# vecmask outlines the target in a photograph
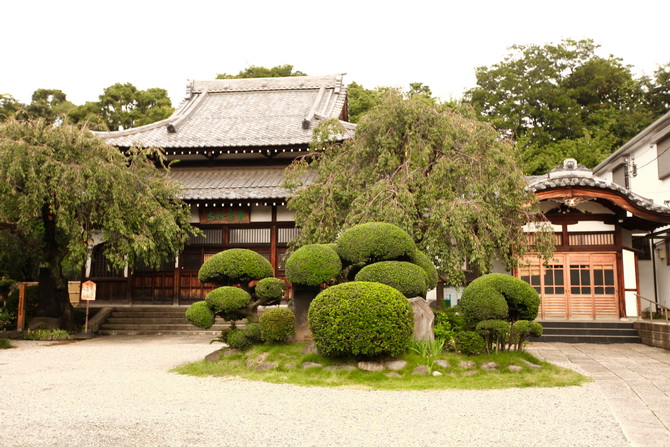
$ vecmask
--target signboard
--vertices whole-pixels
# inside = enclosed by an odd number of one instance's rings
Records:
[[[81,286],[81,300],[87,301],[91,301],[95,300],[96,294],[96,284],[91,281],[85,281]]]
[[[223,224],[246,223],[250,223],[250,212],[249,208],[237,207],[225,207],[227,208],[211,209],[206,209],[200,208],[200,213],[199,215],[201,224]]]

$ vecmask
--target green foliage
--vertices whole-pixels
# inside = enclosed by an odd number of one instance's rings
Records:
[[[9,294],[12,287],[15,283],[15,281],[10,279],[2,279],[4,280],[0,280],[0,298],[4,300],[6,300]]]
[[[477,332],[471,331],[464,331],[456,334],[454,338],[456,350],[466,355],[476,355],[482,352],[485,347],[485,341]]]
[[[299,76],[306,76],[306,74],[300,71],[293,71],[293,65],[285,64],[286,65],[281,65],[270,68],[259,66],[251,66],[241,71],[236,75],[232,75],[225,73],[217,74],[216,79],[225,79],[248,78],[280,77]]]
[[[25,340],[44,340],[48,341],[57,340],[67,340],[69,336],[68,332],[64,330],[59,329],[47,330],[41,329],[37,329],[32,331],[21,333],[21,338]]]
[[[211,257],[201,266],[198,276],[201,283],[210,283],[222,286],[228,286],[238,284],[242,284],[247,285],[250,281],[259,280],[268,277],[272,277],[274,272],[272,267],[268,260],[261,255],[249,249],[240,249],[236,248],[223,251]]]
[[[512,325],[512,341],[514,342],[516,350],[520,352],[523,348],[523,344],[527,337],[533,337],[538,338],[542,336],[543,332],[543,328],[541,324],[535,321],[519,320]]]
[[[416,249],[414,242],[407,232],[395,225],[382,222],[368,222],[351,227],[344,231],[337,239],[337,252],[342,259],[352,264],[361,262],[370,263],[412,256]]]
[[[265,342],[272,343],[285,341],[295,333],[295,315],[290,309],[284,308],[267,309],[259,318],[260,328],[260,338]]]
[[[11,344],[10,340],[6,339],[0,338],[0,349],[6,349],[11,348]]]
[[[225,286],[213,290],[208,293],[205,298],[207,305],[214,313],[221,312],[225,314],[232,313],[239,309],[244,308],[251,302],[251,296],[246,291],[237,287]]]
[[[185,316],[189,323],[199,328],[208,329],[214,324],[215,319],[215,315],[209,307],[206,301],[200,301],[191,305],[187,310]]]
[[[16,316],[4,308],[0,308],[0,331],[9,328],[15,320]]]
[[[434,329],[433,327],[435,339],[441,339],[445,340],[445,347],[451,350],[455,350],[454,338],[456,334],[465,330],[465,321],[460,311],[460,306],[447,307],[449,308],[443,306],[435,312]]]
[[[434,365],[435,360],[439,358],[443,352],[445,347],[445,339],[436,339],[432,341],[418,340],[412,340],[409,349],[424,359],[426,365],[432,370]]]
[[[434,264],[426,254],[419,250],[416,250],[410,257],[409,261],[414,264],[418,265],[423,268],[427,276],[427,284],[428,290],[434,289],[437,285],[439,280],[439,276]]]
[[[480,334],[485,339],[486,353],[489,354],[495,349],[496,353],[505,350],[505,346],[510,337],[510,329],[511,325],[508,321],[500,320],[487,320],[479,322],[476,326],[476,332]]]
[[[414,324],[413,312],[408,300],[397,290],[384,284],[367,282],[348,282],[331,287],[323,291],[312,301],[308,313],[308,320],[315,344],[322,355],[330,357],[353,356],[361,357],[396,356],[404,352],[408,347],[412,337]]]
[[[329,281],[338,276],[342,270],[342,263],[338,255],[331,245],[323,244],[309,244],[301,247],[290,255],[286,262],[286,277],[288,281],[297,284],[312,286],[316,286]]]
[[[465,117],[450,107],[430,104],[417,98],[406,99],[400,94],[389,92],[381,104],[368,112],[357,127],[355,138],[340,142],[318,137],[342,131],[336,122],[323,123],[323,132],[317,133],[311,149],[312,158],[296,160],[287,172],[286,185],[292,192],[288,207],[296,211],[296,222],[302,231],[294,242],[295,246],[333,241],[346,228],[365,222],[385,222],[395,224],[406,231],[450,284],[462,282],[464,278],[462,267],[466,260],[474,270],[489,272],[494,259],[499,259],[509,268],[515,267],[520,256],[532,249],[523,230],[525,223],[543,221],[534,193],[525,190],[526,184],[513,145],[488,124]],[[553,253],[553,233],[539,233],[541,257]],[[298,181],[309,167],[317,172],[315,180],[306,188]],[[351,262],[366,258],[352,254],[346,261]],[[338,253],[345,259],[341,244],[338,240]],[[415,252],[408,249],[405,256]]]
[[[25,324],[27,325],[36,314],[37,310],[39,295],[39,289],[37,285],[26,286],[25,307]],[[17,287],[12,290],[8,296],[5,307],[8,313],[12,315],[12,319],[9,325],[15,325],[18,312],[19,291]]]
[[[82,106],[71,109],[67,115],[75,122],[82,122],[91,121],[101,123],[108,129],[113,131],[127,129],[148,124],[168,118],[174,111],[166,90],[159,88],[150,88],[146,90],[140,90],[130,83],[117,83],[104,89],[97,102],[89,102]]]
[[[262,341],[261,334],[261,327],[260,323],[247,323],[247,324],[243,331],[245,336],[253,343],[258,343]]]
[[[247,349],[253,345],[252,340],[246,335],[244,330],[239,329],[235,329],[228,334],[226,341],[229,346],[234,349],[242,350],[242,351]]]
[[[420,296],[425,297],[428,289],[427,284],[428,278],[424,270],[419,266],[408,262],[400,261],[384,261],[368,265],[362,268],[355,277],[355,281],[363,281],[383,283],[392,287],[399,291],[405,296],[409,298]]]
[[[589,167],[593,166],[640,131],[668,109],[654,92],[663,85],[662,75],[653,80],[647,78],[635,79],[629,66],[617,57],[601,58],[594,53],[598,47],[592,40],[574,40],[566,39],[557,44],[537,45],[513,45],[509,55],[502,61],[489,67],[476,68],[477,86],[466,93],[466,97],[473,105],[482,118],[490,122],[505,135],[518,140],[526,173],[542,174],[561,163],[569,155]]]
[[[513,322],[521,319],[532,320],[536,318],[539,308],[540,298],[537,292],[526,282],[512,276],[497,273],[493,273],[477,278],[466,288],[461,299],[461,305],[466,321],[471,328],[481,321],[495,319],[503,319]]]
[[[13,96],[6,94],[0,94],[0,123],[6,119],[11,116],[13,116],[22,108],[22,104],[19,103]]]
[[[272,277],[270,278],[265,278],[259,281],[254,288],[254,292],[258,298],[260,298],[266,305],[277,304],[284,295],[286,288],[286,284],[282,279]]]

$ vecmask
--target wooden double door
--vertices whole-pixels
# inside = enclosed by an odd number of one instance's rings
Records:
[[[619,318],[619,288],[617,270],[617,257],[615,252],[573,252],[569,253],[555,253],[553,260],[544,266],[538,259],[526,258],[528,265],[518,269],[517,276],[534,287],[541,297],[541,303],[538,318],[548,320],[554,319],[563,320],[615,320]]]

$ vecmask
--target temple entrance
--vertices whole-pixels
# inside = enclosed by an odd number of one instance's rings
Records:
[[[538,318],[549,320],[553,319],[584,320],[619,320],[619,309],[616,253],[579,253],[555,253],[552,261],[546,267],[538,259],[526,258],[531,264],[518,269],[517,276],[534,287],[541,297],[541,302]]]

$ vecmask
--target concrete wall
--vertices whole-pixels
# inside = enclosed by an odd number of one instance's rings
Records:
[[[654,323],[639,321],[634,323],[634,327],[638,332],[644,344],[670,350],[670,324],[658,323]]]

